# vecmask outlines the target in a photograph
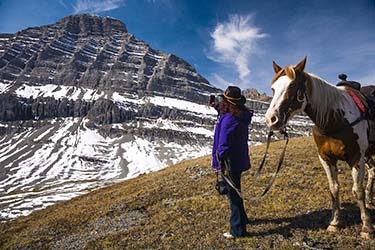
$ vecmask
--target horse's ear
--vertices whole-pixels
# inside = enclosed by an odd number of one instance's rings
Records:
[[[300,71],[303,72],[306,64],[307,59],[306,55],[303,60],[298,63],[294,68],[296,71]]]
[[[274,61],[273,62],[273,68],[275,72],[276,73],[277,73],[281,70],[283,69]]]

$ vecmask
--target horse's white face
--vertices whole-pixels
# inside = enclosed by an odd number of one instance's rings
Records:
[[[266,121],[268,126],[272,129],[280,129],[281,127],[285,126],[286,122],[286,116],[283,111],[282,113],[282,108],[283,104],[287,98],[288,87],[292,81],[287,75],[281,77],[272,85],[273,97],[273,98],[269,107],[266,113]]]
[[[297,68],[298,65],[294,67],[290,67],[283,69],[276,65],[276,69],[274,65],[274,68],[276,73],[275,80],[272,85],[273,98],[265,116],[267,125],[273,130],[277,130],[282,129],[293,116],[298,113],[304,110],[307,104],[306,87],[304,81],[306,80],[303,74],[304,64],[301,72],[301,68]],[[306,63],[305,59],[304,61],[300,63]]]

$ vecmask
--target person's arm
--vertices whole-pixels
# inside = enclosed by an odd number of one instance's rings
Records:
[[[235,118],[235,117],[230,115],[226,115],[223,119],[221,126],[219,137],[219,141],[217,151],[220,162],[221,161],[227,158],[231,145],[232,146],[234,138],[234,132],[238,124],[238,122]]]

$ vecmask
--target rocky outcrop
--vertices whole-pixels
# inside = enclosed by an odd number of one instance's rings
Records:
[[[34,120],[44,119],[48,118],[71,117],[81,117],[86,116],[92,104],[81,100],[73,101],[66,98],[59,99],[55,99],[50,97],[44,98],[20,98],[12,94],[0,94],[0,120],[3,121]]]
[[[26,120],[41,120],[51,118],[78,117],[84,117],[99,125],[117,123],[121,123],[134,120],[138,118],[146,117],[152,119],[158,119],[158,118],[174,120],[188,120],[200,124],[212,124],[212,117],[203,117],[192,114],[190,112],[156,105],[149,103],[142,105],[133,105],[129,104],[125,107],[107,99],[102,98],[92,102],[88,102],[81,100],[72,101],[66,98],[57,99],[50,97],[45,98],[41,97],[35,98],[21,98],[11,94],[0,94],[0,120],[5,122]]]
[[[131,110],[127,110],[122,108],[111,101],[106,99],[100,99],[96,101],[95,102],[90,110],[87,115],[87,119],[88,118],[96,123],[100,124],[104,124],[119,123],[135,119],[136,115],[137,115],[135,111]]]
[[[272,99],[273,98],[269,96],[265,93],[260,94],[256,89],[252,88],[251,89],[247,89],[243,90],[243,94],[246,98],[250,99],[255,100],[266,102],[270,102]]]

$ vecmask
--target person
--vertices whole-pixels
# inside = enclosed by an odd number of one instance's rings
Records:
[[[214,139],[212,151],[212,167],[217,170],[220,171],[227,188],[227,196],[229,200],[230,209],[231,213],[230,218],[230,232],[224,233],[224,237],[229,238],[243,237],[247,235],[246,226],[248,219],[244,207],[243,200],[240,195],[241,185],[241,173],[251,168],[248,147],[248,128],[254,112],[245,107],[246,98],[241,93],[241,89],[235,86],[229,86],[221,97],[223,98],[218,105],[210,101],[211,106],[215,107],[218,111],[218,118],[214,132]]]

